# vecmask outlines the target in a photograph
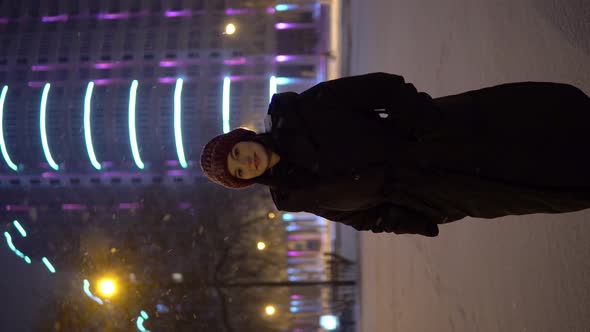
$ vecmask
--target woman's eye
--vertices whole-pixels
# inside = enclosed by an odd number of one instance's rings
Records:
[[[239,178],[241,178],[243,174],[242,175],[242,170],[240,169],[238,169],[236,173]]]
[[[239,157],[239,150],[236,148],[234,151],[234,155],[236,158]]]

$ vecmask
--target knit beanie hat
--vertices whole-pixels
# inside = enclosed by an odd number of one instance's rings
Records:
[[[227,158],[234,145],[240,142],[251,140],[256,134],[255,132],[244,128],[237,128],[225,134],[219,135],[208,142],[204,148],[201,156],[200,165],[205,175],[212,181],[225,187],[233,189],[238,189],[247,187],[255,183],[250,179],[241,179],[233,176],[229,171],[227,167]]]

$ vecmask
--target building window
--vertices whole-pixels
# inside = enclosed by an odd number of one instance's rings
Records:
[[[69,71],[64,69],[62,69],[57,72],[57,79],[61,81],[63,81],[67,80],[69,75]]]

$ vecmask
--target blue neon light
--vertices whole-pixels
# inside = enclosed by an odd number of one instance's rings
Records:
[[[297,5],[295,4],[279,4],[275,6],[275,10],[278,11],[285,11],[297,8]]]
[[[19,250],[16,248],[12,242],[12,238],[10,234],[8,232],[4,232],[7,244],[12,251],[19,257],[24,259],[26,263],[31,264],[31,261],[29,257],[25,255]]]
[[[230,89],[231,81],[230,77],[224,77],[223,86],[222,114],[223,128],[223,133],[228,133],[230,130]]]
[[[12,161],[8,153],[6,143],[4,137],[3,125],[4,109],[5,100],[8,89],[8,86],[4,85],[0,97],[0,148],[5,161],[10,168],[14,171],[18,171],[18,167]]]
[[[137,138],[136,127],[136,100],[138,84],[138,80],[133,80],[131,84],[130,90],[129,109],[129,129],[131,149],[136,166],[140,169],[144,169],[144,164],[140,156]]]
[[[27,237],[27,234],[25,230],[20,223],[16,220],[15,221],[14,219],[13,224],[17,229],[21,235],[23,237]]]
[[[174,95],[174,121],[175,141],[178,158],[180,164],[183,168],[187,168],[188,165],[185,156],[182,136],[181,117],[181,97],[183,85],[183,78],[178,78],[176,82],[175,90]]]
[[[43,149],[46,159],[49,164],[51,168],[57,171],[59,168],[58,164],[54,161],[49,148],[46,129],[46,106],[49,92],[50,88],[50,83],[46,83],[43,90],[42,94],[42,98],[40,108],[40,129],[42,145]]]
[[[91,102],[94,85],[92,81],[88,83],[84,103],[84,130],[86,147],[90,161],[93,166],[96,170],[100,170],[101,166],[96,157],[92,141],[91,126]]]
[[[143,326],[143,324],[149,317],[147,313],[145,311],[141,310],[140,315],[137,319],[136,324],[137,328],[142,332],[151,332]]]
[[[277,77],[276,80],[276,84],[278,85],[282,85],[289,84],[293,82],[294,82],[294,80],[290,78],[284,77]]]
[[[99,298],[93,295],[91,291],[90,290],[90,284],[88,280],[84,278],[83,283],[83,290],[86,295],[94,301],[101,305],[103,305],[103,301]]]
[[[283,221],[290,221],[294,220],[294,215],[290,213],[284,213],[282,216]]]
[[[320,325],[323,329],[331,331],[337,329],[339,325],[339,319],[337,316],[333,315],[324,315],[320,317]]]
[[[269,100],[271,100],[273,95],[277,93],[277,80],[276,76],[272,76],[270,77],[269,92]]]
[[[49,261],[45,256],[44,258],[43,256],[42,261],[51,273],[56,273],[56,271],[52,264]]]

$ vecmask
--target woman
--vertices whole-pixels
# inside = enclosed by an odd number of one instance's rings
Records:
[[[269,186],[275,204],[279,210],[308,212],[364,230],[437,236],[438,225],[467,217],[489,218],[536,213],[562,213],[590,208],[590,98],[577,88],[564,84],[530,82],[506,84],[435,99],[417,90],[400,76],[384,73],[374,73],[322,82],[300,94],[289,92],[274,95],[269,107],[267,133],[259,134],[240,128],[214,138],[204,148],[200,163],[205,175],[218,184],[231,188],[241,188],[257,183]]]

